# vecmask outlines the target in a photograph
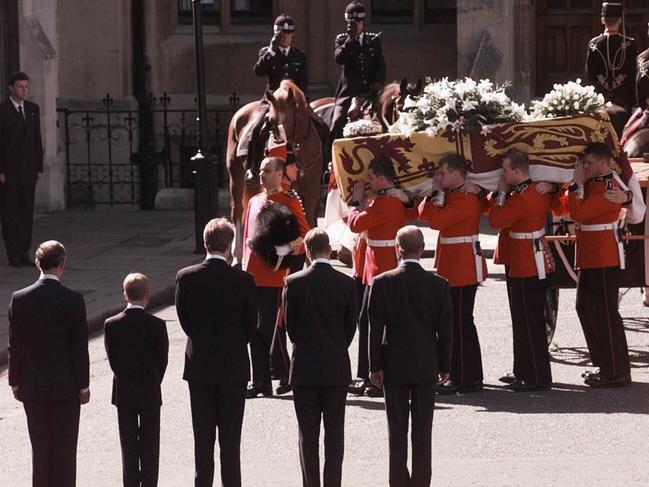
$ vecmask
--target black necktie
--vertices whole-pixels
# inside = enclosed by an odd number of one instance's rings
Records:
[[[17,106],[18,112],[23,120],[25,120],[25,114],[24,114],[22,105]]]

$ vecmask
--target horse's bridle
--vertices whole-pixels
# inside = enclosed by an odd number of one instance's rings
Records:
[[[301,149],[301,145],[306,142],[311,135],[311,132],[313,128],[313,122],[309,116],[308,119],[308,124],[306,133],[303,137],[298,139],[298,112],[299,108],[296,104],[291,111],[292,113],[292,118],[293,132],[290,137],[285,131],[286,143],[290,143],[294,149],[297,163],[301,170],[306,171],[310,170],[315,165],[322,154],[322,143],[318,145],[320,148],[318,153],[308,165],[301,164],[300,161],[299,153]],[[272,130],[277,128],[277,123],[274,122]]]

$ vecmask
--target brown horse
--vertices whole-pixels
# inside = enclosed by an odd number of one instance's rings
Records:
[[[421,95],[423,87],[423,81],[420,77],[416,83],[409,83],[407,78],[403,78],[399,84],[395,81],[385,86],[381,94],[380,100],[381,112],[383,124],[389,126],[395,123],[399,116],[399,112],[403,111],[405,101],[407,96],[414,98]]]
[[[323,144],[302,91],[291,80],[283,80],[276,92],[266,91],[266,98],[271,105],[267,117],[274,133],[279,133],[278,126],[282,126],[287,142],[293,145],[299,169],[299,176],[293,187],[302,198],[306,217],[313,226],[316,222],[320,197],[320,184],[324,161]],[[231,206],[230,216],[237,229],[237,237],[235,243],[234,255],[237,259],[241,258],[242,244],[242,221],[243,213],[249,199],[260,191],[260,185],[245,184],[246,160],[245,156],[237,156],[237,148],[242,132],[258,111],[260,102],[252,102],[239,109],[232,118],[228,130],[228,139],[226,163],[230,179]]]

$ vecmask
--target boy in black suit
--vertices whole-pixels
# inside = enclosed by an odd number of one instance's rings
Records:
[[[160,386],[166,370],[168,358],[168,338],[165,322],[145,311],[150,295],[149,281],[144,274],[132,273],[126,276],[123,284],[124,296],[128,304],[125,310],[105,321],[105,347],[111,368],[114,373],[112,395],[112,404],[117,405],[119,430],[122,455],[124,487],[156,487],[158,481],[161,390]]]
[[[15,292],[12,296],[8,311],[9,329],[9,383],[17,400],[22,402],[26,413],[30,440],[32,446],[33,486],[75,487],[76,483],[76,457],[80,412],[80,405],[86,404],[90,400],[89,381],[88,333],[84,300],[82,295],[62,285],[59,281],[64,272],[66,257],[65,247],[57,241],[48,241],[41,244],[36,253],[36,264],[41,272],[40,278],[31,286]]]
[[[414,226],[405,226],[398,231],[396,248],[401,260],[400,266],[377,276],[372,283],[369,302],[370,342],[370,380],[377,387],[383,388],[389,431],[389,486],[429,486],[431,477],[432,437],[433,414],[436,385],[445,383],[449,377],[452,342],[452,308],[449,285],[446,280],[423,269],[418,262],[424,250],[424,239],[421,230]],[[412,474],[407,470],[409,414],[412,422]]]
[[[313,264],[307,269],[288,276],[283,295],[287,332],[294,345],[290,371],[290,383],[293,387],[294,403],[300,434],[300,457],[304,486],[320,486],[319,453],[320,422],[324,418],[325,447],[324,485],[329,487],[340,486],[341,482],[344,447],[344,423],[347,388],[352,379],[348,349],[354,336],[358,311],[356,285],[353,279],[335,270],[329,262],[331,250],[328,236],[323,230],[314,228],[305,235],[306,253]]]

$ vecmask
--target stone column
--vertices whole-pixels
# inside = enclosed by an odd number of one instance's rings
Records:
[[[499,84],[508,80],[515,83],[514,62],[514,27],[515,23],[514,12],[514,0],[457,0],[457,23],[458,77],[468,76],[477,79],[488,78]]]
[[[62,152],[57,153],[57,128],[58,60],[58,35],[56,22],[57,3],[50,0],[21,0],[19,7],[20,69],[30,75],[31,99],[40,106],[42,138],[44,153],[44,177],[37,183],[36,194],[36,211],[57,211],[65,208],[65,163]]]
[[[329,44],[327,35],[326,22],[328,16],[329,2],[312,1],[308,3],[308,45],[307,58],[309,74],[309,88],[311,100],[324,96],[329,96],[331,90],[327,81],[327,68],[329,65],[328,58],[333,56],[333,44]]]

